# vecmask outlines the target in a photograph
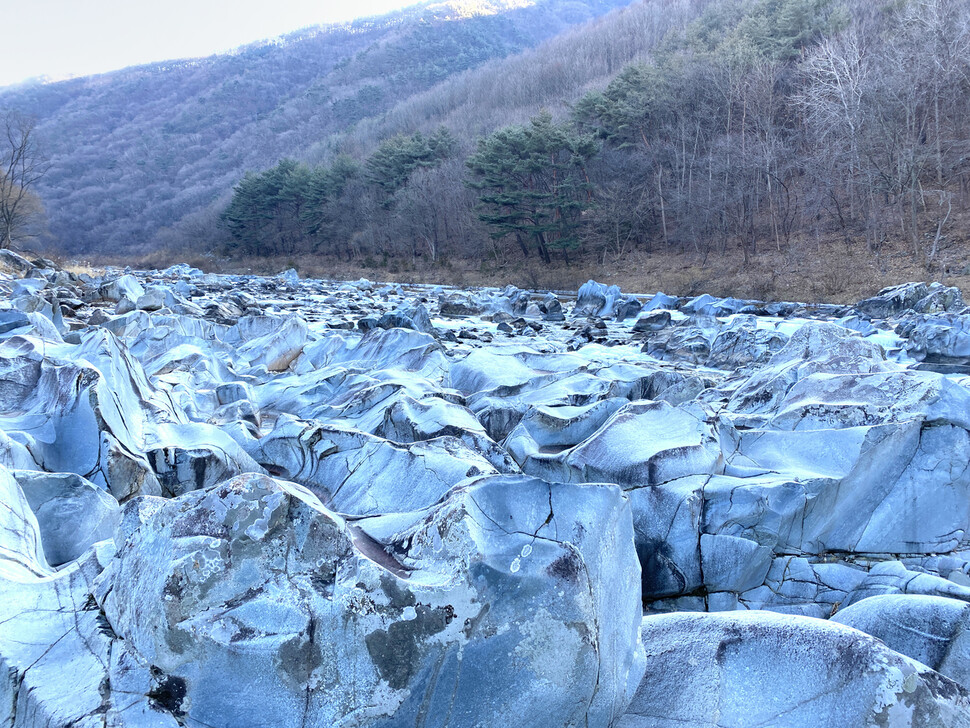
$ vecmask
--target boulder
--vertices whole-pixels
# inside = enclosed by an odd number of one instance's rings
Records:
[[[36,312],[24,313],[18,311],[13,312],[0,312],[0,340],[14,336],[30,336],[43,341],[53,343],[62,343],[66,341],[49,317],[41,313]],[[5,317],[3,313],[10,313]]]
[[[29,272],[34,267],[32,263],[22,256],[9,249],[0,249],[0,267],[6,270],[23,275]]]
[[[80,347],[52,346],[35,339],[17,336],[0,343],[0,401],[3,405],[0,415],[0,428],[25,447],[39,467],[50,472],[68,472],[80,475],[100,486],[107,486],[116,498],[123,499],[138,492],[159,493],[158,481],[144,456],[147,432],[156,422],[177,420],[179,415],[168,407],[147,380],[142,370],[108,333],[88,337]]]
[[[238,444],[219,428],[209,424],[195,422],[182,424],[162,424],[156,427],[146,440],[146,456],[159,482],[162,495],[169,497],[177,496],[190,491],[204,489],[243,473],[261,473],[266,472]]]
[[[758,302],[733,298],[718,299],[708,294],[703,294],[684,304],[681,308],[683,312],[694,315],[721,317],[731,316],[731,315],[750,311],[756,308]]]
[[[204,275],[202,271],[185,263],[179,263],[171,266],[160,272],[160,276],[164,278],[174,278],[189,277],[194,278]]]
[[[0,335],[6,334],[31,326],[31,320],[27,313],[14,309],[8,309],[4,310],[0,310]]]
[[[665,328],[671,324],[671,314],[669,310],[658,309],[645,314],[639,317],[633,327],[633,331],[638,333],[645,332],[653,332],[661,330]]]
[[[896,333],[905,338],[905,347],[908,354],[921,361],[935,362],[945,362],[952,360],[965,363],[970,360],[970,315],[949,313],[945,314],[907,316],[895,329]]]
[[[125,297],[132,301],[137,301],[141,296],[145,294],[145,289],[133,275],[124,275],[100,285],[98,293],[103,300],[118,303],[121,299]]]
[[[743,613],[654,615],[643,619],[643,638],[647,651],[647,671],[626,715],[616,724],[618,728],[744,728],[750,726],[784,726],[788,728],[830,728],[892,726],[896,728],[960,728],[970,725],[970,695],[963,688],[920,663],[895,652],[877,640],[858,631],[817,619],[753,611]]]
[[[590,280],[578,289],[577,299],[572,312],[574,317],[585,316],[597,316],[601,318],[613,318],[616,306],[621,296],[621,291],[616,285],[609,286]]]
[[[907,283],[880,290],[876,296],[863,300],[856,304],[855,309],[863,315],[873,319],[883,319],[893,317],[905,312],[924,313],[938,313],[962,310],[965,306],[960,290],[955,287],[946,287],[939,283]]]
[[[759,369],[737,389],[728,405],[732,412],[763,412],[773,410],[796,382],[812,373],[839,374],[864,374],[874,372],[898,371],[900,367],[888,361],[881,345],[863,338],[856,333],[832,323],[811,322],[803,325],[794,332],[786,344],[770,358],[766,365]]]
[[[436,331],[433,326],[426,308],[420,303],[404,306],[381,316],[376,325],[383,329],[397,328],[412,329],[427,334],[435,335]]]
[[[139,308],[136,303],[126,296],[122,296],[116,305],[115,310],[115,315],[124,315],[133,312]],[[139,297],[138,301],[142,301],[146,297],[145,296]]]
[[[893,650],[924,664],[958,683],[966,689],[970,689],[970,634],[967,629],[970,616],[970,602],[941,597],[920,595],[883,595],[870,597],[857,602],[838,612],[831,621],[857,629],[879,639]]]
[[[543,320],[554,322],[560,322],[565,320],[562,305],[558,298],[553,293],[548,293],[539,305]]]
[[[706,362],[711,353],[711,340],[714,334],[710,329],[705,329],[695,326],[685,326],[673,328],[665,328],[659,329],[648,338],[641,351],[651,357],[661,361],[684,362],[697,365]]]
[[[775,353],[784,347],[789,337],[782,332],[758,327],[755,321],[737,321],[716,335],[711,344],[707,365],[718,369],[732,370],[767,363]],[[738,317],[743,320],[748,317]]]
[[[647,301],[643,306],[642,311],[647,312],[660,309],[673,310],[677,308],[680,300],[676,297],[670,296],[662,292],[658,292]]]
[[[642,309],[642,305],[637,298],[632,296],[618,302],[616,309],[615,320],[620,323],[628,318],[634,318],[638,316]]]
[[[637,401],[625,404],[608,417],[599,429],[578,444],[558,452],[553,448],[532,448],[531,452],[519,450],[523,470],[538,476],[568,482],[611,482],[626,487],[655,486],[687,475],[716,473],[723,465],[716,433],[710,423],[710,415],[699,408],[675,407],[665,402]]]
[[[177,302],[172,292],[168,287],[160,286],[150,286],[143,294],[134,299],[126,296],[130,300],[135,300],[135,309],[146,311],[157,311],[166,307],[173,308]],[[119,309],[118,313],[125,313]]]
[[[485,457],[455,437],[440,437],[408,445],[400,445],[354,429],[301,421],[285,416],[275,428],[256,443],[249,454],[273,474],[309,487],[337,512],[358,516],[407,511],[429,507],[440,500],[450,489],[465,478],[483,474],[492,474],[497,471]]]
[[[16,298],[11,301],[14,308],[29,315],[38,314],[43,316],[50,321],[58,332],[66,331],[60,304],[56,297],[50,295],[50,300],[39,294],[28,294]]]
[[[856,426],[898,423],[919,419],[929,422],[950,423],[970,431],[970,390],[936,373],[907,370],[866,374],[840,374],[818,373],[804,377],[791,387],[769,418],[769,427],[780,430],[814,430],[847,428]]]
[[[14,280],[10,297],[14,298],[25,295],[29,296],[37,293],[47,287],[48,281],[44,279],[30,278],[24,278],[26,279]]]
[[[0,469],[0,565],[0,700],[0,723],[6,726],[86,726],[109,725],[136,728],[177,728],[179,722],[156,706],[146,679],[144,692],[138,695],[131,681],[125,679],[125,661],[113,648],[113,636],[91,595],[91,584],[101,570],[98,549],[88,550],[82,558],[54,572],[47,566],[41,545],[43,525],[39,525],[18,483],[4,467]],[[40,505],[42,523],[49,523],[58,509],[49,500]],[[49,474],[20,474],[29,481]],[[148,665],[141,666],[147,679]],[[81,528],[90,521],[81,520]]]
[[[642,671],[636,567],[628,507],[617,488],[550,484],[528,479],[487,478],[465,484],[430,511],[347,523],[301,487],[260,476],[243,476],[218,486],[170,501],[140,498],[126,506],[119,534],[119,550],[100,580],[98,591],[108,622],[121,639],[116,648],[134,662],[151,665],[149,695],[165,696],[164,705],[184,723],[229,728],[274,724],[317,726],[354,725],[378,728],[426,723],[442,726],[503,725],[612,725],[623,712]]]
[[[527,466],[532,458],[557,455],[581,443],[598,431],[613,414],[628,402],[624,399],[610,398],[579,406],[564,405],[540,406],[528,410],[502,444],[521,466]]]
[[[746,429],[729,435],[722,430],[726,458],[725,473],[737,476],[780,474],[797,482],[806,500],[798,529],[787,535],[797,540],[799,550],[818,554],[827,550],[885,554],[906,553],[943,553],[958,547],[970,522],[970,503],[967,499],[970,477],[961,463],[970,456],[970,432],[954,425],[924,425],[918,420],[898,423],[831,429],[784,432],[768,429]]]
[[[265,367],[268,372],[285,371],[302,352],[308,340],[308,328],[305,320],[298,317],[289,317],[272,331],[253,339],[248,340],[237,350],[241,360],[252,367]]]
[[[26,580],[45,577],[52,573],[43,550],[40,528],[36,517],[21,487],[11,473],[6,467],[0,466],[0,502],[3,506],[0,510],[0,589],[7,580]]]
[[[476,304],[467,296],[463,296],[455,294],[443,295],[438,299],[439,312],[442,316],[455,317],[463,317],[481,315],[484,311],[484,307]]]

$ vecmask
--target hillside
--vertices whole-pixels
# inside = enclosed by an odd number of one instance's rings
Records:
[[[50,218],[50,229],[61,248],[69,252],[146,252],[163,230],[227,193],[247,169],[263,169],[287,155],[301,155],[362,119],[380,115],[401,101],[461,72],[532,47],[570,27],[626,4],[630,0],[492,0],[486,3],[425,3],[398,13],[339,26],[311,29],[209,58],[162,63],[53,84],[0,89],[0,108],[13,108],[38,118],[37,132],[51,158],[51,169],[38,189]]]
[[[638,291],[662,285],[684,294],[698,287],[763,297],[847,299],[892,283],[928,277],[962,284],[970,273],[970,129],[964,111],[970,101],[970,4],[953,0],[908,0],[875,4],[862,0],[656,0],[573,4],[507,2],[501,6],[428,5],[376,21],[301,34],[219,57],[15,92],[37,114],[58,153],[43,193],[61,249],[127,264],[137,255],[146,266],[192,256],[198,265],[236,270],[298,267],[325,275],[453,281],[578,283],[589,275],[627,277]],[[105,128],[79,146],[69,124],[81,129]]]
[[[685,293],[700,283],[740,284],[757,296],[834,297],[929,275],[950,280],[969,274],[970,134],[965,110],[970,100],[970,4],[948,0],[908,0],[883,5],[855,0],[650,0],[619,10],[520,54],[467,71],[401,101],[385,115],[362,121],[327,147],[243,178],[220,215],[224,225],[181,230],[176,238],[189,249],[223,254],[229,266],[260,258],[331,270],[379,269],[378,276],[403,274],[422,279],[469,280],[522,280],[522,272],[535,269],[574,281],[594,272],[623,276],[635,269],[654,271],[644,291],[664,281]],[[672,266],[693,272],[670,276]]]

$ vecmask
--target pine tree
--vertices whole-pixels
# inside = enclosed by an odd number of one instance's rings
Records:
[[[565,255],[579,246],[579,231],[582,213],[592,204],[592,188],[586,175],[585,164],[599,149],[592,135],[576,133],[569,124],[555,124],[550,114],[543,112],[526,125],[513,125],[499,130],[479,141],[478,150],[466,163],[473,176],[468,184],[479,192],[479,218],[491,228],[491,236],[496,239],[514,236],[525,254],[529,253],[530,241],[545,262],[551,261],[550,251],[561,251]]]
[[[305,228],[301,218],[311,177],[308,169],[292,160],[284,159],[276,167],[259,174],[248,173],[234,189],[233,197],[222,218],[230,233],[247,255],[267,255],[286,254],[295,252],[305,238]]]
[[[397,135],[382,142],[366,162],[366,174],[368,181],[380,188],[386,196],[388,207],[392,204],[393,195],[405,185],[413,172],[417,169],[437,166],[455,152],[456,142],[452,134],[445,127],[440,127],[429,136],[417,132],[412,135]]]

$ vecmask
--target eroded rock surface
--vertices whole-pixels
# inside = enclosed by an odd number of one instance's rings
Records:
[[[790,728],[826,728],[891,726],[901,728],[957,728],[970,725],[970,693],[922,664],[890,650],[880,642],[858,631],[815,619],[755,612],[720,614],[684,614],[644,617],[643,635],[647,650],[646,674],[626,716],[618,724],[619,728],[666,728],[674,725],[689,728],[736,728],[775,725]]]
[[[273,278],[211,275],[189,267],[83,277],[10,254],[0,283],[0,725],[32,726],[496,726],[845,725],[968,725],[963,627],[970,591],[970,370],[969,326],[959,290],[917,283],[886,290],[854,307],[628,293],[591,281],[573,297],[508,288],[473,290],[308,280],[291,270]],[[834,616],[885,641],[819,621]],[[67,691],[60,674],[78,676]]]
[[[172,714],[210,726],[258,726],[271,714],[279,725],[330,726],[352,721],[373,726],[510,724],[609,725],[622,713],[642,672],[637,581],[639,570],[632,548],[628,505],[617,488],[552,484],[531,479],[484,478],[463,484],[431,511],[348,523],[327,509],[305,488],[250,474],[174,500],[139,499],[126,506],[118,536],[118,552],[99,580],[98,591],[108,620],[132,662],[149,666],[155,684],[181,686]]]

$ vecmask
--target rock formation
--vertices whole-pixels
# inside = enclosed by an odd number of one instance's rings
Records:
[[[262,726],[642,728],[668,726],[970,726],[970,673],[966,633],[970,584],[970,347],[961,292],[935,284],[906,284],[849,307],[697,297],[633,296],[591,281],[575,297],[508,288],[471,290],[306,280],[291,270],[274,278],[211,275],[186,266],[79,276],[9,254],[0,263],[0,566],[0,725],[43,726]]]

